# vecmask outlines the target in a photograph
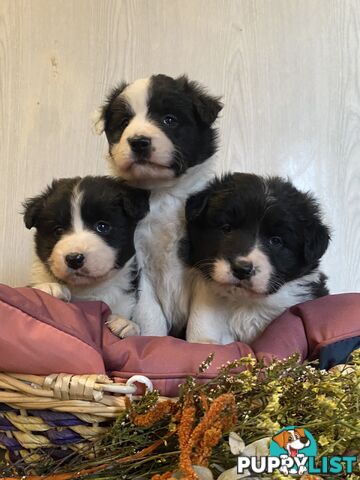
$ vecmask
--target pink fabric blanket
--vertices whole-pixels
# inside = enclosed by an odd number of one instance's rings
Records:
[[[122,340],[112,334],[104,323],[110,312],[107,306],[100,302],[65,303],[37,290],[26,288],[16,288],[0,285],[0,371],[46,375],[52,373],[108,373],[117,377],[124,378],[140,373],[150,378],[163,395],[172,396],[177,394],[179,384],[189,375],[197,373],[199,365],[212,352],[216,353],[212,367],[202,375],[204,379],[213,377],[220,365],[250,353],[258,358],[284,358],[296,352],[300,353],[302,360],[317,358],[324,348],[360,337],[360,294],[354,293],[328,296],[293,307],[275,320],[251,346],[238,342],[223,346],[217,345],[192,344],[170,337],[133,337]]]

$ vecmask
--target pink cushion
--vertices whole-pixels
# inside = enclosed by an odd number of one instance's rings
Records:
[[[293,307],[275,320],[251,346],[238,342],[223,346],[217,345],[189,344],[185,341],[169,337],[133,337],[122,340],[112,334],[106,326],[105,321],[110,312],[107,306],[100,302],[86,302],[74,304],[67,304],[40,291],[27,288],[14,289],[0,284],[0,370],[5,371],[46,375],[52,373],[109,373],[117,377],[126,379],[135,374],[147,375],[163,395],[173,396],[177,394],[179,385],[186,377],[197,373],[199,365],[214,351],[215,356],[212,366],[200,376],[205,380],[214,376],[219,366],[227,362],[249,354],[262,358],[269,359],[273,357],[284,358],[296,352],[300,353],[302,360],[316,358],[320,348],[339,340],[360,336],[360,294],[344,294],[325,297]]]
[[[95,373],[106,373],[101,350],[103,322],[110,312],[106,305],[100,302],[68,304],[38,290],[27,288],[19,288],[15,289],[4,285],[0,285],[0,371],[37,374],[44,375],[51,373],[72,373],[76,374]]]

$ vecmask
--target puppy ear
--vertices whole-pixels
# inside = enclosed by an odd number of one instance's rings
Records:
[[[74,177],[72,178],[68,178],[54,179],[50,185],[39,195],[25,200],[22,205],[24,208],[23,213],[24,221],[26,228],[30,229],[37,226],[37,222],[38,218],[42,211],[49,196],[53,193],[55,189],[60,188],[72,189],[81,179],[80,177]]]
[[[299,437],[305,437],[306,435],[305,436],[305,432],[304,428],[296,428],[295,431],[296,432],[301,436]]]
[[[207,93],[204,87],[194,81],[189,81],[185,75],[180,77],[176,80],[181,87],[191,96],[194,107],[197,114],[199,118],[202,122],[208,126],[214,123],[219,113],[223,107],[219,97],[212,96]]]
[[[146,190],[137,189],[133,188],[128,188],[123,197],[123,207],[126,215],[135,220],[138,221],[145,217],[149,210],[149,200],[150,192]]]
[[[287,440],[287,435],[286,431],[283,431],[272,437],[272,440],[276,442],[281,448],[285,448],[285,447]]]
[[[122,92],[128,84],[125,82],[121,82],[120,84],[113,88],[107,96],[104,104],[96,109],[92,116],[93,129],[96,134],[101,135],[105,130],[105,120],[106,114],[112,103]]]
[[[99,107],[93,112],[91,120],[92,120],[93,130],[97,135],[101,135],[104,132],[105,128],[104,107]]]
[[[307,229],[306,234],[304,248],[304,256],[307,263],[311,264],[319,260],[324,254],[328,247],[330,239],[330,233],[329,228],[325,225],[318,219]]]
[[[23,212],[24,222],[27,229],[33,228],[37,223],[37,219],[43,207],[44,201],[44,196],[42,193],[41,195],[27,199],[23,203],[24,210]]]
[[[205,211],[208,203],[209,195],[208,190],[204,190],[200,192],[189,197],[186,203],[185,209],[185,213],[186,221],[192,222],[201,216]]]

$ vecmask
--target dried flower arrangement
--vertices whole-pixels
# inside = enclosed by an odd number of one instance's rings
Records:
[[[51,480],[84,479],[137,479],[170,480],[182,478],[190,480],[210,478],[238,478],[225,473],[235,469],[236,459],[234,453],[241,454],[263,448],[268,439],[284,426],[295,425],[309,429],[318,442],[319,456],[352,454],[360,455],[360,349],[352,354],[351,366],[335,367],[329,371],[318,370],[315,363],[300,364],[297,354],[283,361],[274,360],[269,366],[248,356],[220,367],[217,377],[205,384],[192,377],[181,386],[178,399],[160,402],[157,392],[149,393],[136,402],[128,402],[126,411],[117,418],[110,432],[94,445],[94,460],[82,461],[81,451],[65,461],[57,463],[44,457],[43,462],[28,466],[39,476],[21,477],[36,480],[42,475]],[[14,475],[14,467],[4,466],[2,473],[0,464],[0,473],[4,477]],[[199,373],[205,371],[213,361],[211,356],[200,365]],[[360,470],[357,464],[357,471],[345,478],[352,479],[359,478]],[[288,478],[276,473],[271,476],[261,478]],[[319,478],[308,475],[303,477],[309,480]],[[344,479],[344,474],[330,478]]]

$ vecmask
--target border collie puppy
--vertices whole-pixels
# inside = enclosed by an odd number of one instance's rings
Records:
[[[112,331],[120,336],[126,336],[138,334],[138,326],[129,320],[136,302],[136,265],[134,243],[134,232],[137,222],[148,212],[148,193],[144,190],[133,189],[117,179],[99,176],[95,177],[83,177],[57,179],[40,195],[25,201],[24,220],[27,229],[36,228],[35,240],[36,256],[32,270],[31,286],[65,301],[75,300],[101,300],[108,304],[112,313],[107,322]]]
[[[190,197],[186,205],[187,234],[181,254],[196,273],[189,321],[187,329],[187,339],[192,342],[225,344],[237,340],[250,343],[261,333],[270,322],[290,306],[328,294],[325,277],[319,270],[319,261],[327,249],[330,237],[328,228],[322,221],[318,202],[308,193],[299,192],[290,182],[278,177],[265,178],[252,174],[234,173],[212,181],[204,190]]]
[[[214,175],[210,159],[216,151],[216,132],[213,125],[222,106],[218,98],[212,97],[199,85],[183,76],[176,79],[163,75],[154,75],[149,78],[137,80],[129,84],[122,84],[111,92],[106,103],[99,110],[95,126],[98,133],[105,131],[109,144],[109,160],[112,172],[134,186],[151,189],[150,212],[139,224],[135,232],[135,247],[140,272],[139,297],[132,319],[139,324],[142,335],[164,336],[170,332],[176,335],[184,328],[188,317],[189,289],[186,270],[178,257],[178,244],[184,233],[184,210],[186,198],[191,194],[203,188]]]

